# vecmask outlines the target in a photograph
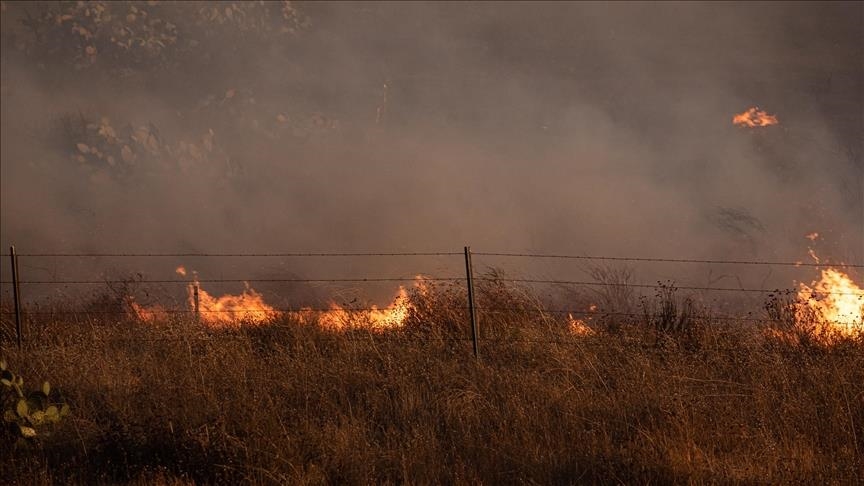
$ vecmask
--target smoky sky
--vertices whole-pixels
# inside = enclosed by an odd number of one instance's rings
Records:
[[[208,39],[233,53],[204,71],[180,66],[156,75],[111,80],[34,65],[5,42],[2,63],[2,244],[30,252],[153,252],[458,251],[466,244],[477,250],[677,258],[804,260],[809,242],[803,235],[819,231],[817,250],[836,261],[864,261],[864,213],[862,143],[864,108],[864,6],[860,3],[726,3],[316,2],[295,5],[308,22],[294,37],[239,52],[232,40]],[[163,169],[118,177],[109,169],[85,170],[69,159],[69,150],[50,144],[52,129],[63,114],[156,128],[165,142],[200,141],[209,132],[222,157],[187,166],[166,162]],[[279,115],[324,128],[285,137],[262,135],[252,128]],[[755,105],[778,117],[779,125],[755,130],[732,126],[731,116]],[[212,114],[241,97],[255,101],[230,116]],[[10,7],[3,15],[4,38],[21,27]],[[302,271],[285,263],[254,271]],[[437,271],[443,263],[413,263],[420,270]],[[352,262],[326,268],[350,273]],[[410,273],[401,261],[384,265]],[[304,273],[320,268],[307,261]],[[154,272],[155,262],[140,265]]]

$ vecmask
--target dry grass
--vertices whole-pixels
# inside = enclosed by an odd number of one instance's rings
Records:
[[[623,323],[586,338],[570,336],[560,318],[541,314],[529,292],[490,282],[480,290],[481,303],[516,310],[482,315],[481,360],[473,359],[464,310],[464,295],[452,288],[414,296],[418,308],[404,331],[376,335],[360,330],[338,335],[286,320],[267,327],[215,332],[184,320],[147,325],[124,319],[49,320],[30,323],[31,344],[22,352],[6,349],[7,361],[31,382],[45,378],[60,387],[73,408],[73,417],[35,448],[6,450],[0,457],[4,478],[14,483],[251,484],[482,483],[852,483],[864,481],[864,341],[847,340],[830,347],[766,339],[753,323],[716,322],[689,315],[688,333],[666,332],[641,322]]]

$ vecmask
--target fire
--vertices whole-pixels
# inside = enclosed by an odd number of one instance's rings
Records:
[[[227,294],[220,297],[215,297],[199,287],[197,281],[188,286],[188,300],[190,307],[194,312],[196,306],[195,289],[198,288],[198,307],[199,317],[202,322],[213,327],[237,327],[243,324],[260,325],[275,319],[279,314],[274,308],[264,302],[263,296],[247,285],[243,292],[238,295]]]
[[[128,297],[127,300],[131,316],[145,322],[154,322],[158,320],[163,320],[167,318],[168,314],[162,307],[157,305],[146,307],[136,302],[133,297]]]
[[[331,303],[329,310],[318,312],[307,309],[302,310],[295,314],[299,321],[304,323],[315,322],[324,329],[332,331],[343,331],[349,329],[364,328],[378,332],[402,328],[407,318],[414,307],[408,292],[403,286],[399,286],[397,294],[393,301],[385,308],[381,309],[374,305],[368,309],[360,310],[347,309],[335,303]],[[424,276],[418,275],[414,278],[413,289],[422,295],[426,294],[429,290]]]
[[[335,303],[331,303],[330,309],[317,314],[317,322],[322,328],[333,331],[341,331],[353,328],[367,328],[374,331],[382,331],[390,329],[397,329],[402,327],[411,310],[412,306],[408,293],[404,287],[400,286],[396,297],[388,307],[381,309],[373,305],[369,310],[355,311],[345,308]],[[308,322],[313,314],[310,310],[301,311],[301,321]]]
[[[196,272],[191,273],[196,276],[187,286],[187,290],[189,311],[195,313],[201,322],[214,328],[236,327],[243,325],[263,325],[284,314],[291,316],[303,323],[316,323],[326,330],[337,331],[360,327],[378,331],[401,328],[413,307],[407,290],[401,285],[393,302],[384,309],[373,305],[368,309],[354,311],[331,302],[329,309],[324,311],[314,311],[310,308],[304,308],[298,311],[280,312],[265,302],[263,296],[247,285],[243,292],[237,295],[228,294],[217,297],[202,289],[198,281]],[[166,318],[169,314],[158,305],[149,307],[142,306],[129,297],[128,302],[130,315],[140,320],[150,322]],[[414,280],[414,289],[422,294],[429,291],[423,276],[419,275]],[[184,266],[180,266],[174,271],[179,275],[184,276],[188,274]]]
[[[796,310],[796,318],[800,323],[804,323],[815,318],[816,331],[820,334],[825,331],[851,337],[857,335],[864,334],[864,289],[857,285],[848,274],[834,268],[829,268],[821,271],[821,280],[812,282],[810,286],[801,283],[798,295],[800,304]]]
[[[817,232],[812,232],[812,233],[805,235],[805,238],[810,239],[808,240],[814,241],[820,237],[819,233]]]
[[[568,327],[571,333],[578,336],[591,336],[597,333],[592,328],[588,326],[585,319],[580,319],[573,317],[573,315],[568,313],[568,317],[567,321]],[[598,310],[598,306],[592,303],[588,307],[588,311],[592,313],[596,312]],[[588,316],[586,321],[591,321],[594,317]]]
[[[575,318],[570,314],[568,314],[568,327],[571,333],[578,336],[590,336],[595,334],[595,331],[588,326],[587,325],[584,320]]]
[[[194,313],[201,322],[209,326],[218,328],[225,327],[237,327],[243,324],[260,325],[268,322],[279,316],[279,312],[264,302],[262,295],[258,293],[247,284],[245,290],[239,295],[228,294],[218,297],[212,295],[200,287],[196,273],[192,272],[196,277],[187,286],[189,312]],[[127,297],[130,314],[141,321],[152,322],[168,319],[170,313],[159,305],[143,306],[134,301],[134,297]],[[178,275],[187,276],[187,270],[182,265],[174,269]]]
[[[776,115],[771,115],[757,107],[752,107],[742,113],[735,115],[732,120],[733,124],[752,128],[755,127],[762,127],[779,124]]]

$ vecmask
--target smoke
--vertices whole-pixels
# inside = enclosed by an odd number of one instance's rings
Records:
[[[862,122],[864,82],[861,3],[674,3],[299,3],[296,34],[251,42],[246,34],[198,39],[209,55],[199,63],[119,72],[101,59],[79,70],[41,63],[19,45],[30,34],[20,22],[25,12],[49,6],[4,3],[2,27],[2,244],[30,252],[128,252],[457,251],[467,243],[477,250],[690,258],[804,260],[810,231],[823,234],[820,251],[832,260],[864,261]],[[76,161],[75,140],[65,140],[78,119],[98,126],[104,117],[113,131],[153,135],[155,151],[139,150],[128,164],[118,151],[115,164]],[[406,272],[404,261],[383,264],[279,262],[261,272]],[[779,126],[753,130],[732,126],[731,117],[753,105],[778,116]],[[412,266],[437,272],[448,265],[430,260]],[[682,268],[659,272],[671,277]],[[155,271],[152,261],[139,267]]]

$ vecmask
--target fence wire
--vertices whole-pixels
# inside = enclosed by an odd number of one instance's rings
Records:
[[[300,257],[414,257],[447,256],[462,256],[463,252],[333,252],[329,253],[325,252],[267,253],[19,253],[15,252],[18,257],[57,257],[62,258],[66,257],[77,258],[118,258],[133,257],[137,258],[158,257],[174,257],[178,258],[197,257],[216,257],[220,258],[227,257],[269,257],[289,258]],[[11,256],[8,252],[0,256],[5,257]]]
[[[646,262],[703,264],[748,265],[763,265],[805,267],[822,267],[829,266],[849,268],[864,268],[864,264],[828,263],[797,262],[742,260],[684,259],[661,258],[647,257],[619,257],[551,254],[517,253],[472,252],[472,255],[498,257],[523,258],[552,259],[595,260],[604,261]]]
[[[20,257],[96,258],[122,258],[131,257],[138,258],[161,257],[184,258],[206,257],[229,258],[251,258],[340,257],[421,257],[462,256],[464,252],[315,252],[263,253],[209,253],[205,252],[195,253],[15,253]],[[472,251],[472,255],[480,256],[517,258],[593,260],[602,261],[644,262],[699,264],[751,265],[763,265],[805,267],[815,267],[830,266],[848,268],[864,268],[864,264],[835,262],[827,263],[750,260],[684,259],[649,257],[628,257],[527,253],[487,252]],[[10,253],[2,253],[0,257],[9,257]]]
[[[193,281],[173,279],[139,279],[69,280],[24,280],[17,282],[21,285],[117,285],[160,284],[189,285],[211,283],[371,283],[420,281],[425,282],[449,282],[454,283],[466,281],[466,277],[419,277],[415,277],[327,278],[263,278],[201,279]],[[652,284],[620,283],[611,283],[592,281],[557,280],[498,277],[474,277],[474,281],[562,285],[577,286],[624,288],[659,289],[665,287],[676,290],[733,292],[772,294],[788,294],[797,293],[799,289],[783,288],[773,288],[713,287],[677,285],[673,282]],[[864,297],[864,292],[821,292],[812,292],[819,295],[847,295]],[[13,281],[3,280],[0,285],[12,285]]]

